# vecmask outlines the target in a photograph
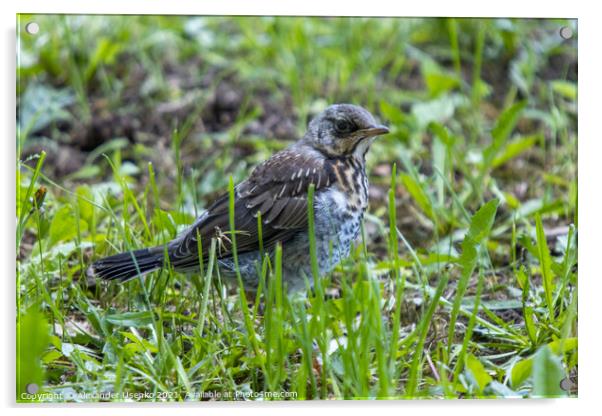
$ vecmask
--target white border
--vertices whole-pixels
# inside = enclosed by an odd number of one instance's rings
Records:
[[[234,0],[218,2],[208,1],[181,0],[170,2],[155,0],[134,0],[120,1],[112,0],[79,2],[75,5],[69,0],[42,1],[34,0],[21,0],[17,9],[23,12],[35,11],[39,13],[102,13],[137,14],[190,14],[281,15],[331,15],[354,16],[451,16],[478,17],[495,16],[504,17],[508,16],[521,17],[577,17],[577,5],[573,2],[547,1],[544,7],[521,0],[507,0],[490,4],[486,7],[466,1],[441,1],[395,2],[388,0],[374,0],[359,2],[339,0],[322,1],[312,0],[292,2],[273,0]]]
[[[600,213],[602,206],[600,199],[601,157],[601,103],[600,79],[602,72],[598,40],[602,39],[600,15],[594,7],[595,2],[565,1],[527,2],[523,0],[505,0],[498,2],[473,2],[469,0],[401,2],[386,0],[372,0],[351,4],[346,0],[289,2],[274,0],[237,0],[216,2],[183,0],[172,1],[146,0],[92,0],[77,2],[70,0],[20,0],[17,4],[4,0],[1,5],[2,34],[0,67],[3,96],[0,102],[2,125],[1,175],[2,215],[8,230],[4,235],[0,261],[6,273],[0,279],[3,285],[2,298],[4,342],[0,343],[3,374],[0,391],[5,406],[18,413],[31,414],[106,414],[108,406],[71,406],[65,409],[54,406],[35,407],[15,406],[13,401],[15,387],[14,362],[15,334],[14,238],[15,78],[15,28],[17,12],[28,13],[167,14],[310,15],[421,16],[516,17],[571,17],[579,19],[579,207],[580,234],[579,239],[580,268],[579,341],[580,365],[579,374],[579,400],[539,400],[471,401],[345,402],[246,403],[236,406],[226,403],[210,403],[180,406],[148,405],[128,406],[128,412],[143,412],[148,415],[183,411],[207,414],[221,414],[225,412],[242,411],[249,415],[279,414],[283,413],[305,415],[309,412],[331,412],[339,410],[364,414],[371,409],[390,414],[428,412],[449,415],[473,413],[494,415],[528,411],[548,414],[584,412],[598,403],[601,370],[600,361],[601,342],[600,314],[601,274],[596,259],[600,257],[599,249],[602,236]],[[110,412],[120,413],[119,405],[110,405]]]

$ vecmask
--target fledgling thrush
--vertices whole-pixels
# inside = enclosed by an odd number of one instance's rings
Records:
[[[368,181],[365,169],[365,155],[376,136],[388,133],[388,128],[378,124],[370,113],[361,107],[348,104],[337,104],[329,107],[311,121],[304,136],[288,148],[277,153],[254,169],[248,178],[235,187],[234,220],[239,269],[246,290],[257,289],[259,281],[256,264],[261,260],[257,216],[261,214],[264,252],[272,255],[277,243],[282,243],[282,277],[290,292],[304,289],[306,277],[313,283],[309,250],[307,200],[310,183],[315,185],[314,208],[316,248],[319,271],[321,275],[329,272],[342,259],[348,256],[352,242],[358,237],[361,221],[368,204]],[[201,237],[203,261],[207,261],[211,238],[219,239],[219,249],[216,255],[221,271],[228,277],[236,277],[230,238],[225,238],[229,233],[229,193],[224,193],[185,231],[166,245],[125,252],[98,260],[89,267],[87,273],[89,278],[97,277],[122,282],[153,271],[168,265],[178,272],[193,272],[199,269],[199,253],[196,238]]]

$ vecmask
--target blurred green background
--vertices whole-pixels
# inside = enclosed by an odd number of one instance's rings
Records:
[[[17,145],[17,266],[20,345],[30,339],[45,340],[39,360],[24,359],[18,366],[18,393],[31,381],[19,379],[21,373],[42,381],[45,391],[60,392],[77,401],[73,393],[108,391],[148,391],[179,392],[176,401],[198,391],[296,391],[299,398],[545,396],[577,394],[558,390],[558,380],[576,372],[577,82],[577,21],[555,19],[348,18],[21,15],[18,20]],[[252,167],[301,137],[310,118],[331,103],[347,102],[365,106],[393,131],[375,143],[368,157],[371,202],[360,247],[326,280],[325,289],[333,299],[279,304],[275,317],[245,303],[219,284],[207,293],[203,280],[162,272],[124,286],[88,286],[83,272],[91,260],[129,248],[158,244],[173,237],[226,188],[231,174],[235,182],[244,179]],[[476,230],[475,253],[475,264],[467,260],[467,230]],[[357,315],[370,330],[361,330],[348,319]],[[40,33],[29,35],[24,26],[35,20]],[[562,27],[572,30],[569,40],[559,35]],[[284,327],[276,335],[271,323]],[[483,205],[482,216],[470,217]]]

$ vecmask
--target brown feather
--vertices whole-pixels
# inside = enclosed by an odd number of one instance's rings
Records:
[[[297,144],[274,155],[269,159],[255,168],[248,179],[237,186],[235,190],[235,208],[234,217],[238,254],[259,249],[257,221],[257,212],[261,212],[263,241],[264,248],[269,251],[278,241],[284,242],[307,227],[307,194],[310,184],[315,184],[316,192],[337,181],[337,176],[332,165],[336,161],[328,159],[320,153],[310,148],[301,149],[302,144]],[[175,246],[170,260],[175,268],[198,264],[197,232],[203,243],[203,256],[207,256],[211,238],[218,238],[218,258],[231,256],[231,238],[229,220],[229,194],[219,197],[185,234],[173,242]]]

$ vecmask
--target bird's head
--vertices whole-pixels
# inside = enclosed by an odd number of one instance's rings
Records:
[[[309,124],[308,129],[303,139],[309,145],[331,157],[349,156],[353,155],[362,160],[375,137],[390,132],[386,126],[377,124],[372,114],[363,108],[355,105],[347,104],[336,104],[330,106],[314,118]]]

